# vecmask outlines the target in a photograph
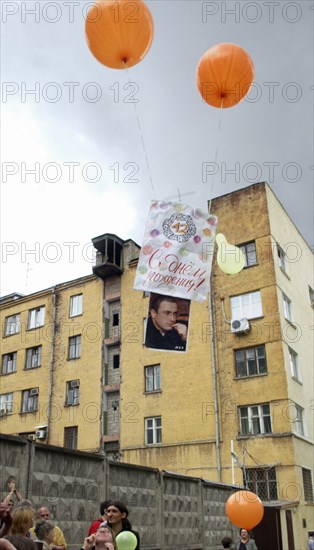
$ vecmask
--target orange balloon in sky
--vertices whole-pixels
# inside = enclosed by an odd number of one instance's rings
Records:
[[[228,517],[232,524],[233,524],[239,528],[243,528],[249,530],[259,524],[263,517],[264,513],[264,508],[262,503],[258,496],[252,492],[247,490],[241,490],[231,495],[227,500],[225,510]]]
[[[152,43],[154,27],[151,12],[142,0],[98,0],[90,9],[87,14],[85,28],[87,44],[95,58],[101,63],[111,68],[120,69],[133,66],[141,61],[148,51]]]
[[[226,108],[234,106],[242,100],[248,93],[254,78],[254,65],[250,57],[247,52],[236,44],[228,43],[220,43],[210,48],[200,59],[197,69],[197,85],[200,93],[204,101],[210,105],[219,108]]]

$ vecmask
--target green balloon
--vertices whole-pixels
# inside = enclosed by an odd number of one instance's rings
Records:
[[[135,549],[137,545],[137,539],[133,532],[127,531],[122,531],[117,535],[115,540],[116,540],[117,549],[120,550],[135,550]]]

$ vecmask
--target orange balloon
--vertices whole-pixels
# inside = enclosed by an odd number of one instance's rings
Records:
[[[99,62],[111,68],[122,69],[126,67],[130,67],[140,62],[144,57],[148,51],[152,43],[154,27],[151,12],[142,0],[98,0],[90,9],[87,14],[85,28],[87,43],[92,53]]]
[[[228,108],[233,106],[240,102],[248,93],[254,78],[254,65],[250,57],[247,52],[236,44],[228,43],[220,43],[210,48],[200,59],[197,69],[197,85],[200,93],[204,101],[210,105],[219,108]]]
[[[264,513],[264,508],[262,503],[258,496],[252,492],[247,490],[241,490],[231,495],[227,500],[225,510],[228,517],[232,524],[233,524],[239,528],[243,528],[249,530],[258,524],[259,524],[263,517]]]

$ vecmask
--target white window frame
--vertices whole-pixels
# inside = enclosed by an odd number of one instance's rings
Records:
[[[298,355],[292,348],[288,346],[289,358],[290,366],[292,377],[293,377],[298,380],[301,381],[300,371],[299,364]]]
[[[271,416],[270,403],[265,403],[261,404],[248,406],[243,406],[239,407],[240,434],[240,435],[245,436],[256,436],[256,435],[272,433],[272,421]],[[243,426],[242,422],[247,418],[248,431],[243,430]],[[256,419],[259,424],[259,431],[254,430],[254,423],[256,426]],[[270,426],[270,430],[266,431],[266,418],[269,422]],[[267,414],[263,410],[263,407],[268,407],[269,410]],[[247,415],[242,417],[241,411],[246,411]],[[257,415],[254,410],[257,408]]]
[[[145,384],[145,392],[148,393],[156,392],[161,390],[160,367],[160,364],[146,366],[144,366]]]
[[[311,306],[312,307],[314,308],[314,290],[309,284],[308,286],[309,290],[309,294]]]
[[[162,442],[162,416],[154,417],[145,418],[145,445],[160,445]]]
[[[30,388],[32,389],[24,390],[22,393],[22,412],[25,413],[34,412],[38,410],[38,403],[39,389],[37,388]],[[36,391],[37,389],[37,393],[31,393]]]
[[[74,295],[70,297],[70,317],[74,317],[77,316],[82,315],[83,311],[83,295],[81,292],[80,294]]]
[[[0,394],[0,415],[12,414],[13,412],[13,392],[9,393],[3,394]]]
[[[283,292],[282,293],[283,303],[284,315],[285,319],[292,323],[294,323],[292,309],[292,302],[288,296]]]
[[[235,320],[244,318],[251,319],[258,318],[263,316],[261,294],[260,290],[247,293],[230,297],[231,314],[232,320]],[[259,300],[256,299],[259,298]]]
[[[16,372],[17,358],[17,352],[12,352],[3,355],[2,358],[1,374],[8,374]]]
[[[35,329],[44,325],[45,317],[45,306],[39,306],[41,307],[34,308],[30,310],[29,309],[28,320],[28,330],[30,330]]]
[[[281,270],[286,274],[287,274],[287,268],[286,255],[284,251],[281,246],[277,243],[276,244],[277,254],[278,264]]]
[[[77,335],[69,337],[68,360],[72,360],[77,359],[81,357],[81,335]]]
[[[42,346],[35,346],[26,350],[26,360],[25,369],[28,370],[32,370],[30,369],[41,367],[42,363]]]
[[[295,409],[295,417],[293,421],[295,425],[295,433],[301,436],[306,437],[307,433],[305,418],[305,412],[304,408],[296,403],[294,403]]]
[[[245,268],[249,268],[249,267],[257,265],[257,264],[256,243],[254,239],[253,241],[249,241],[241,244],[237,246],[241,249],[241,250],[245,259]],[[254,250],[250,250],[248,249],[254,245]],[[252,256],[254,253],[254,258],[251,258],[250,255]]]
[[[14,314],[16,315],[12,315],[5,318],[5,325],[4,336],[8,336],[19,333],[20,331],[20,314]]]

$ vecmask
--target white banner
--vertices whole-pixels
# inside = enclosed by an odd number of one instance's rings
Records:
[[[209,289],[209,283],[217,223],[217,218],[197,208],[181,204],[158,201],[152,201],[147,222],[134,285],[134,289],[150,291],[201,302],[206,299]]]

